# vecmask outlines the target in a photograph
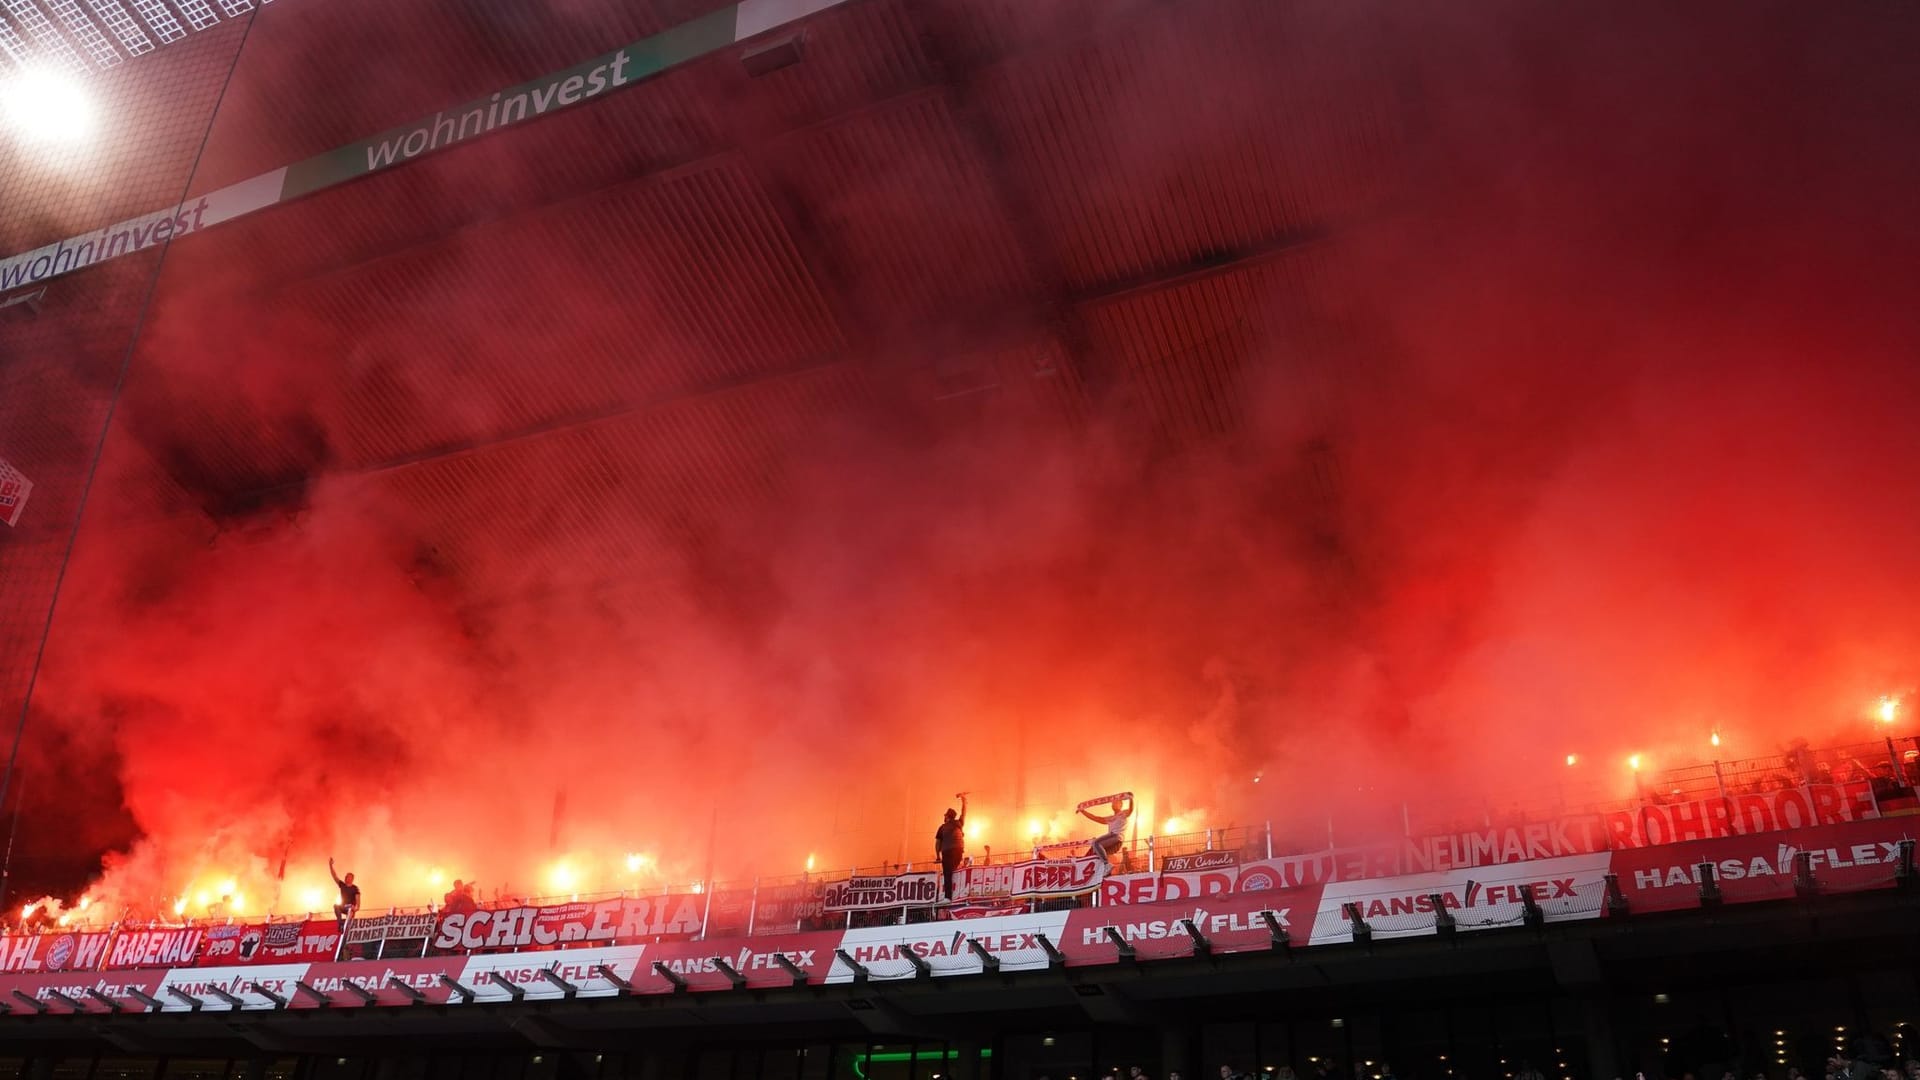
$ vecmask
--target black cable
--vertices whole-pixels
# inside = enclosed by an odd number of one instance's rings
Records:
[[[0,806],[4,806],[11,784],[59,600],[83,519],[141,333],[149,316],[174,239],[171,233],[162,248],[146,294],[140,304],[113,386],[78,501],[68,539],[56,574],[46,618],[29,674],[11,746],[0,779]],[[185,204],[202,163],[219,110],[229,92],[237,66],[261,9],[257,5],[246,23],[205,130],[174,208]]]

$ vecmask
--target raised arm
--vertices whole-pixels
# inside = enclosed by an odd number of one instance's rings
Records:
[[[328,864],[330,873],[337,886],[344,886],[344,883],[336,871],[334,858],[330,857]]]

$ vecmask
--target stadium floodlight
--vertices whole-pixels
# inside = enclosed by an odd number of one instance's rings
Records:
[[[71,74],[42,66],[31,66],[17,71],[0,84],[0,111],[4,112],[7,128],[24,141],[41,144],[74,144],[84,142],[94,134],[95,111],[93,102],[85,87]]]
[[[222,1000],[232,1009],[238,1011],[245,1007],[245,1001],[239,997],[222,988],[215,986],[208,986],[208,991]]]
[[[1796,895],[1804,899],[1814,897],[1818,892],[1818,885],[1812,870],[1811,854],[1805,851],[1795,852],[1793,857],[1794,873],[1794,887]]]
[[[516,1003],[524,999],[526,993],[525,988],[515,983],[497,971],[489,971],[485,973],[489,981],[507,992],[510,998]]]
[[[396,990],[408,999],[410,1004],[417,1005],[425,1003],[427,999],[421,991],[402,980],[397,976],[390,976],[388,982],[389,988]]]
[[[982,973],[997,973],[1000,967],[1000,961],[984,944],[977,939],[968,939],[967,943],[969,948],[982,963]]]
[[[104,993],[97,988],[89,987],[86,992],[90,997],[106,1006],[110,1013],[121,1013],[124,1009],[124,1005],[119,1000]]]
[[[130,996],[140,1001],[147,1011],[160,1011],[163,1007],[163,1003],[156,998],[135,987],[127,986],[126,993]]]
[[[439,977],[440,983],[448,989],[450,993],[458,997],[463,1004],[472,1004],[477,995],[474,990],[465,986],[447,974],[443,973]]]
[[[1626,917],[1630,912],[1630,906],[1620,887],[1617,875],[1608,873],[1603,876],[1605,891],[1605,910],[1608,917],[1613,918]]]
[[[1444,939],[1453,939],[1457,929],[1456,920],[1444,904],[1444,897],[1440,894],[1429,894],[1429,902],[1435,914],[1435,927],[1436,935]]]
[[[781,39],[747,49],[741,55],[741,62],[749,77],[759,78],[799,63],[802,57],[802,37],[798,33]]]
[[[378,1003],[377,994],[371,991],[350,979],[342,980],[342,988],[353,994],[361,1000],[364,1005],[370,1006]]]
[[[1045,933],[1037,933],[1033,936],[1035,941],[1047,955],[1049,969],[1057,969],[1065,966],[1065,957]]]
[[[1290,955],[1290,935],[1287,929],[1281,922],[1279,913],[1269,909],[1257,913],[1265,923],[1270,932],[1270,947],[1273,951]]]
[[[672,984],[676,994],[688,991],[688,984],[684,978],[661,961],[656,961],[653,966],[654,972]]]
[[[716,969],[727,977],[733,990],[743,990],[747,988],[747,981],[745,976],[726,961],[724,957],[715,956],[711,959]]]
[[[1915,878],[1915,839],[1905,838],[1898,842],[1899,853],[1894,876],[1896,887],[1903,889],[1912,888]]]
[[[1194,956],[1210,957],[1212,953],[1212,946],[1210,942],[1202,933],[1191,918],[1179,920],[1181,926],[1193,942]]]
[[[577,995],[578,986],[562,978],[557,971],[559,961],[556,961],[553,965],[539,971],[539,975],[562,992],[564,998],[571,999]]]
[[[863,983],[869,980],[870,974],[867,968],[854,960],[843,947],[835,950],[835,957],[852,970],[854,983]]]
[[[303,980],[295,980],[296,991],[306,993],[320,1005],[328,1008],[332,1003],[329,996]]]
[[[916,979],[925,979],[931,977],[932,971],[930,964],[910,948],[904,947],[899,950],[901,956],[913,967]]]
[[[12,996],[23,1003],[38,1014],[45,1014],[50,1010],[46,1002],[40,1000],[19,990],[13,990]]]
[[[1352,939],[1357,944],[1371,944],[1372,929],[1361,915],[1358,904],[1351,902],[1342,903],[1342,909],[1350,924]]]
[[[49,996],[58,1001],[75,1013],[83,1013],[87,1010],[83,1003],[57,990],[48,988],[47,992]]]
[[[806,971],[797,966],[794,961],[783,953],[775,952],[773,955],[774,961],[788,973],[792,980],[792,985],[797,986],[808,984],[809,977]]]
[[[255,993],[269,1000],[277,1010],[287,1008],[289,1003],[287,998],[266,988],[259,981],[249,983],[249,988]]]
[[[1532,885],[1524,885],[1519,888],[1523,911],[1523,925],[1534,930],[1543,930],[1545,923],[1544,912],[1539,905],[1535,896]]]
[[[1702,907],[1718,906],[1723,899],[1716,875],[1716,865],[1711,862],[1703,862],[1696,865],[1699,882],[1699,900]]]
[[[1105,936],[1115,946],[1119,959],[1128,961],[1135,960],[1137,956],[1135,948],[1126,940],[1115,926],[1109,925],[1102,928]]]
[[[633,994],[634,990],[633,984],[616,973],[609,965],[602,964],[592,967],[593,973],[602,979],[611,984],[623,995]]]
[[[190,1011],[199,1012],[204,1006],[204,1001],[178,987],[168,986],[166,990],[189,1007]]]

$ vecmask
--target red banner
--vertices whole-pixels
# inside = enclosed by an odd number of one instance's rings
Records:
[[[1761,793],[1712,797],[1664,805],[1649,804],[1603,815],[1611,848],[1619,850],[1738,835],[1750,835],[1877,818],[1878,813],[1869,781],[1816,785]]]
[[[1797,854],[1806,851],[1817,891],[1827,893],[1888,887],[1899,859],[1899,841],[1914,835],[1911,824],[1899,818],[1848,823],[1766,836],[1741,836],[1616,852],[1610,865],[1632,914],[1698,908],[1700,904],[1701,864],[1709,864],[1725,903],[1739,903],[1792,898]]]
[[[1105,859],[1097,856],[1083,856],[1070,859],[1036,859],[1013,863],[965,867],[956,874],[955,899],[976,903],[1010,899],[1029,899],[1073,896],[1092,891],[1100,882],[1107,864]]]
[[[612,899],[598,902],[443,914],[429,945],[439,951],[538,949],[573,943],[607,944],[694,934],[700,930],[706,897],[694,894]]]
[[[206,932],[200,928],[121,930],[113,936],[104,965],[106,969],[120,969],[162,967],[186,967],[195,964]]]
[[[112,935],[107,932],[68,932],[4,936],[0,938],[0,973],[54,972],[63,971],[93,971],[99,968]]]
[[[340,944],[339,923],[332,919],[315,919],[306,921],[218,926],[208,928],[198,963],[203,966],[219,966],[321,962],[334,960]]]

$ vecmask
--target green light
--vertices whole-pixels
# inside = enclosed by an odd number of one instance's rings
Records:
[[[959,1051],[949,1049],[944,1051],[929,1051],[916,1054],[912,1051],[871,1053],[851,1059],[853,1070],[859,1080],[867,1080],[865,1065],[870,1062],[889,1063],[905,1063],[917,1059],[933,1061],[951,1061],[962,1055]],[[985,1059],[992,1057],[991,1047],[984,1047],[979,1052],[980,1058]]]

